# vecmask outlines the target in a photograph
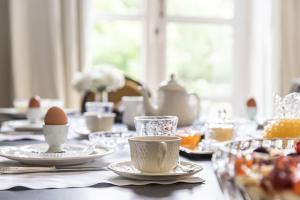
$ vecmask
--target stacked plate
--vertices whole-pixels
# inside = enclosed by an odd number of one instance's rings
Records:
[[[3,129],[7,130],[20,131],[26,131],[41,132],[43,127],[44,122],[43,121],[35,122],[37,123],[32,123],[27,120],[11,120],[3,123],[2,128]]]
[[[64,144],[64,149],[63,147],[64,152],[60,153],[45,153],[48,148],[48,144],[30,144],[32,145],[12,146],[4,146],[0,148],[0,156],[26,164],[35,165],[52,166],[71,165],[80,164],[88,162],[113,152],[113,150],[105,147],[87,145],[85,144]]]

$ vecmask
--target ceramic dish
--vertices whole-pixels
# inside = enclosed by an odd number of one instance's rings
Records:
[[[85,163],[113,152],[113,150],[108,148],[97,146],[92,148],[90,145],[80,144],[65,144],[63,148],[65,152],[61,153],[45,153],[48,148],[48,144],[31,144],[33,145],[11,146],[4,146],[0,148],[0,156],[26,164],[37,165],[49,166],[70,165]]]
[[[199,148],[197,148],[193,150],[187,148],[181,147],[180,148],[180,155],[188,158],[198,160],[198,159],[201,160],[207,159],[211,159],[213,152],[213,151],[201,149]]]
[[[120,176],[132,179],[143,180],[151,180],[155,181],[162,180],[176,180],[185,178],[193,175],[199,172],[203,169],[202,167],[196,164],[189,162],[184,161],[180,161],[180,168],[179,166],[172,170],[168,172],[160,173],[148,173],[142,172],[136,169],[133,165],[131,161],[122,161],[124,162],[119,162],[109,165],[109,169],[111,170]]]

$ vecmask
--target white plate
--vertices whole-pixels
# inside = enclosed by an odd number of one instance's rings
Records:
[[[72,165],[85,163],[113,152],[113,150],[108,148],[97,146],[95,148],[88,145],[82,144],[65,144],[63,148],[66,151],[63,153],[45,153],[48,148],[48,144],[31,144],[33,145],[11,146],[0,147],[0,156],[26,164],[37,165],[49,166],[68,165]]]
[[[184,170],[180,167],[176,167],[176,168],[168,172],[160,173],[150,173],[142,172],[135,168],[132,163],[131,161],[125,161],[121,162],[115,163],[109,165],[109,169],[121,176],[132,179],[143,180],[151,180],[155,181],[160,180],[176,180],[185,178],[193,175],[201,171],[203,168],[197,164],[185,161],[180,161],[180,165],[184,167],[184,169],[190,169],[188,170]]]
[[[42,121],[37,122],[35,123],[31,123],[27,120],[11,120],[3,123],[3,127],[6,127],[11,128],[15,131],[42,131],[44,122]]]
[[[193,150],[180,146],[180,151],[183,152],[184,152],[191,155],[197,155],[201,156],[199,155],[206,156],[212,156],[213,152],[212,150],[207,150],[199,148],[193,149]]]
[[[23,120],[26,116],[26,109],[8,108],[0,108],[0,113],[1,115],[5,115],[9,117],[12,117],[16,119],[16,118],[18,119],[22,119],[23,117]]]
[[[27,107],[21,108],[17,108],[12,107],[8,108],[0,108],[0,113],[1,115],[5,115],[9,117],[17,118],[18,119],[22,119],[26,118],[26,115]],[[70,115],[79,112],[75,109],[69,108],[65,108],[64,111],[68,114],[66,115]],[[48,108],[43,108],[44,115],[46,113],[47,109]]]

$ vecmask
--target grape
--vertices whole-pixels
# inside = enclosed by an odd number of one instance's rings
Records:
[[[270,174],[270,180],[272,184],[275,189],[287,189],[292,188],[293,184],[292,177],[292,173],[290,171],[286,170],[280,170],[276,168],[274,168]]]
[[[299,155],[300,153],[300,141],[298,141],[295,146],[296,153]]]

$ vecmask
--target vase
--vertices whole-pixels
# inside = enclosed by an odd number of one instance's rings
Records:
[[[85,103],[85,107],[87,112],[100,113],[111,113],[113,109],[113,104],[112,102],[108,102],[108,92],[105,90],[101,91],[97,91],[95,94],[95,98],[94,101],[90,101]]]
[[[104,91],[98,91],[96,94],[96,99],[94,100],[101,102],[108,102],[108,94],[107,90],[102,90]]]

